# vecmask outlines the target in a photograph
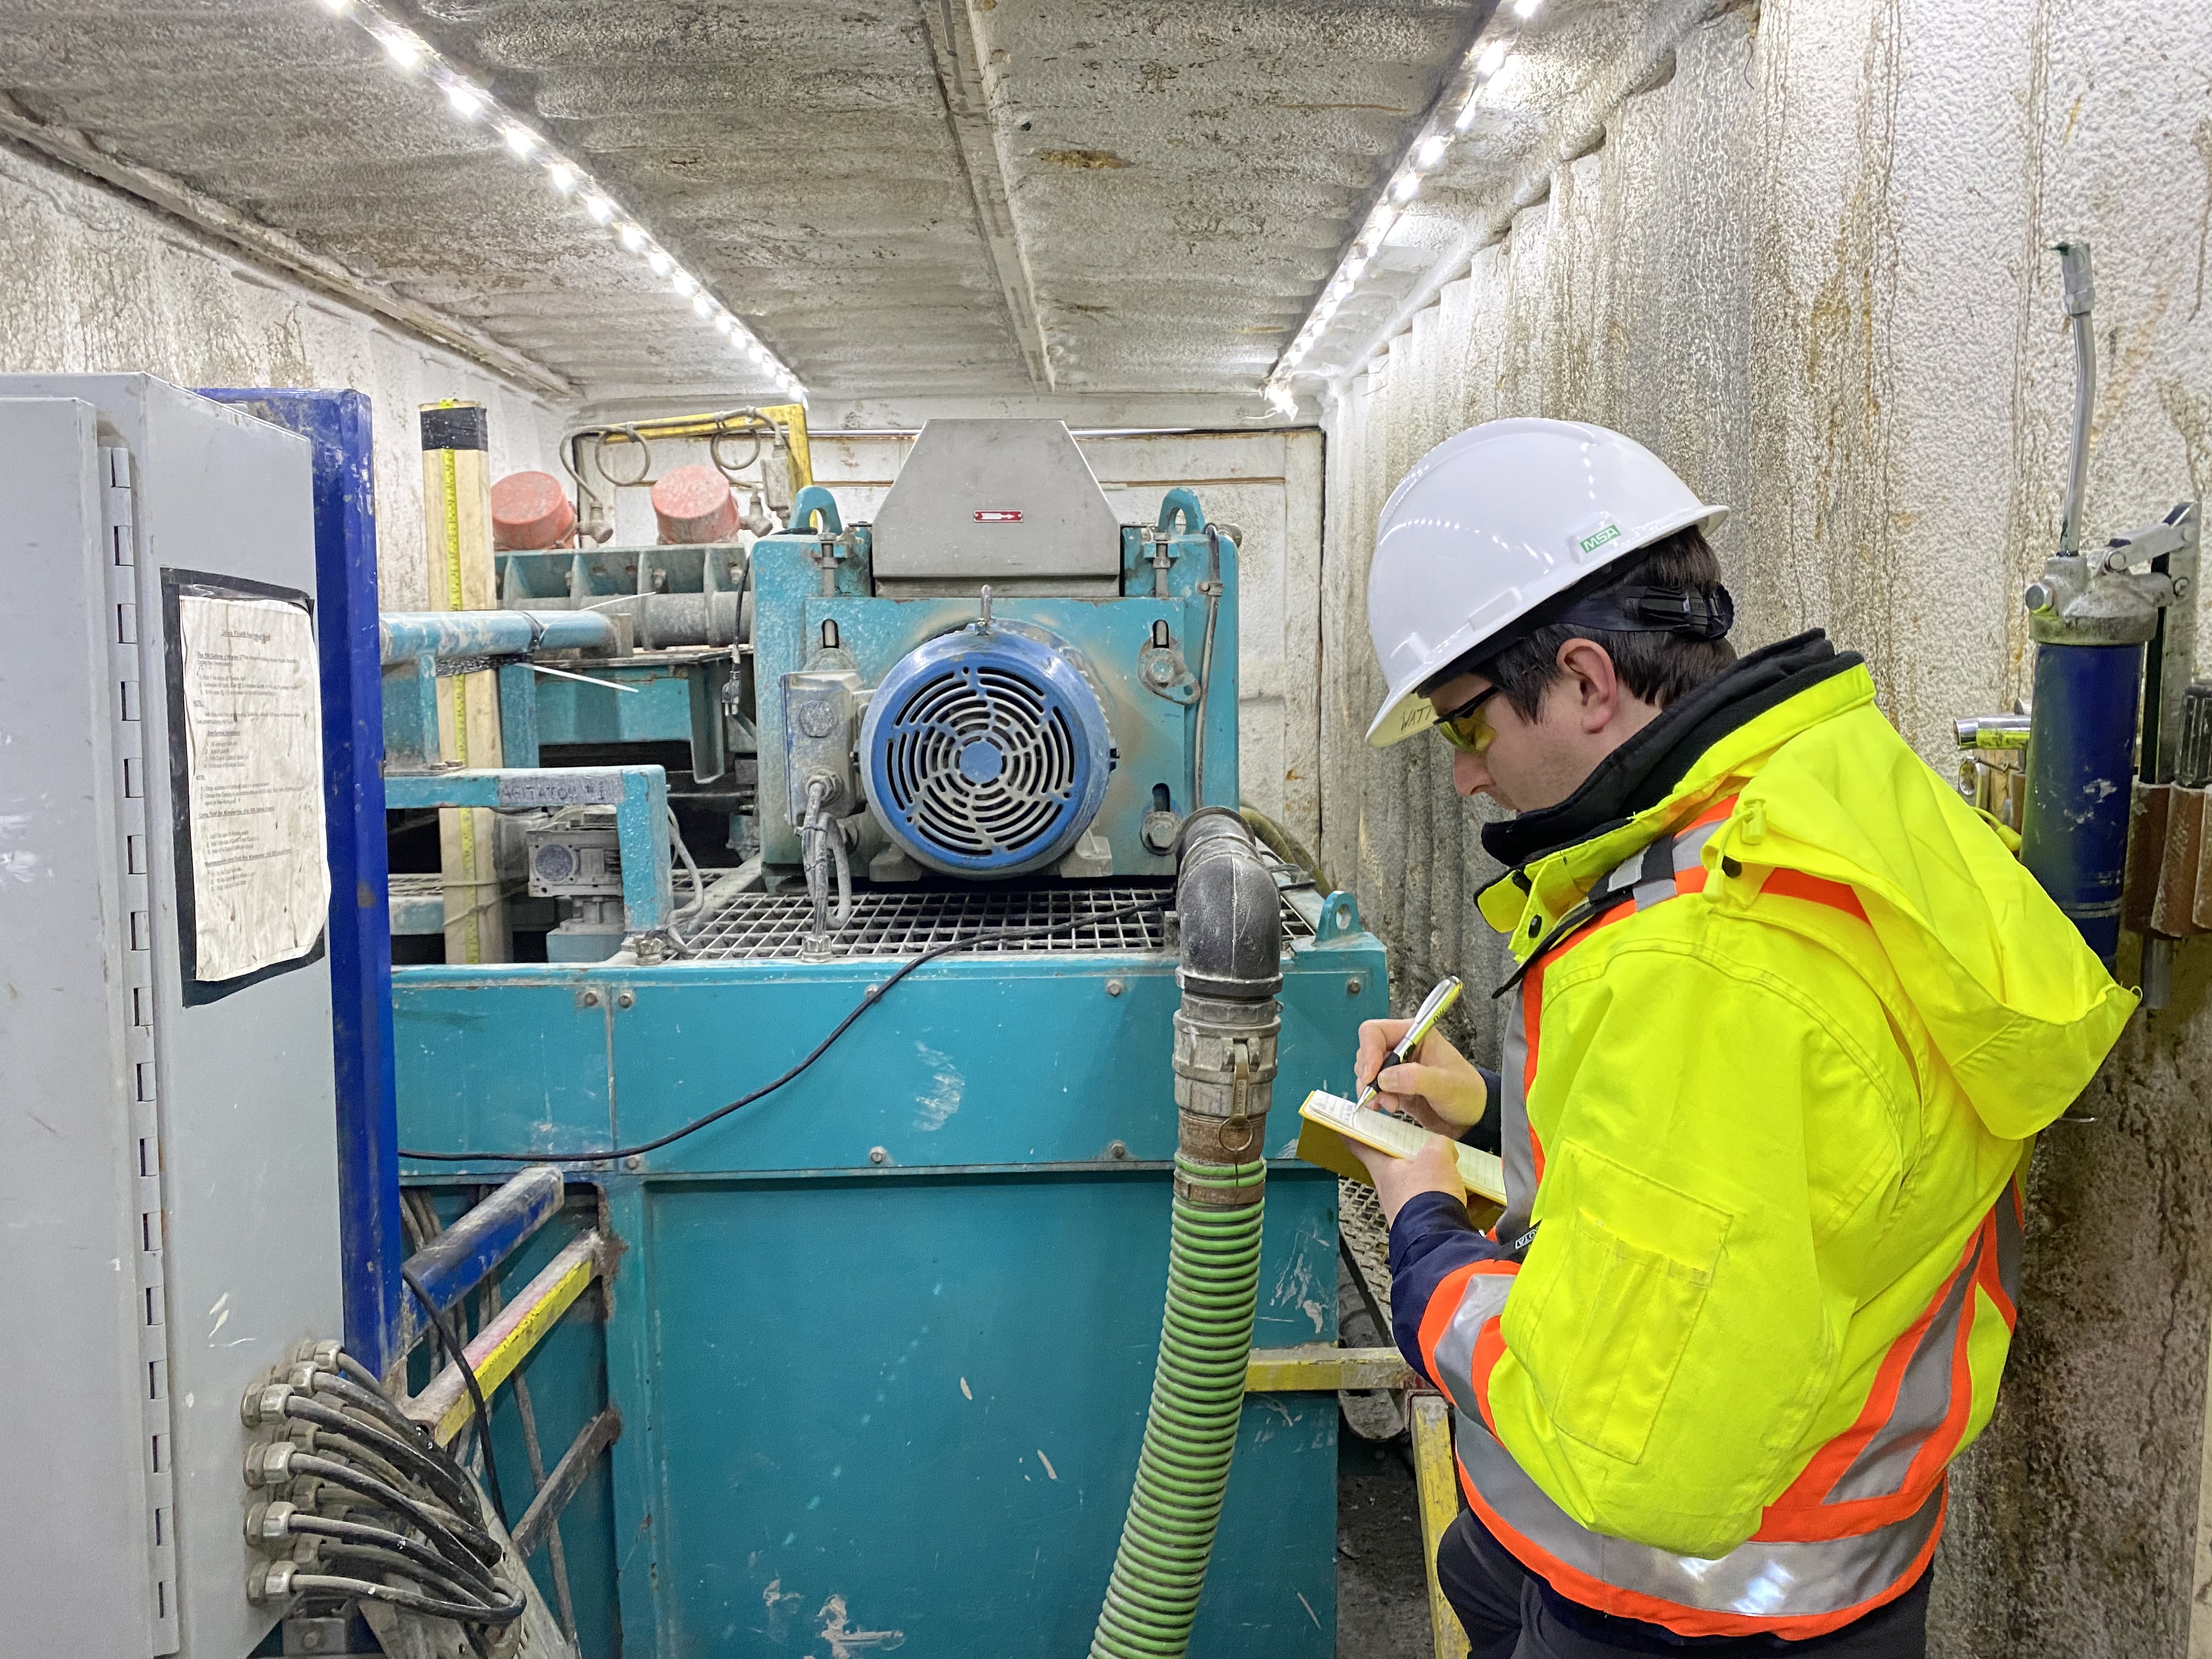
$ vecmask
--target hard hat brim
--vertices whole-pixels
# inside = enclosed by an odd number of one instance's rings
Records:
[[[1458,629],[1433,648],[1413,670],[1389,688],[1384,702],[1364,735],[1367,745],[1378,750],[1391,747],[1434,726],[1435,711],[1419,689],[1455,663],[1488,642],[1517,630],[1526,617],[1571,589],[1589,583],[1593,575],[1615,569],[1662,538],[1691,526],[1709,532],[1726,520],[1729,507],[1703,503],[1690,511],[1665,516],[1639,527],[1636,538],[1594,572],[1589,568],[1563,570],[1558,584],[1534,596],[1516,615],[1495,621],[1486,618]]]

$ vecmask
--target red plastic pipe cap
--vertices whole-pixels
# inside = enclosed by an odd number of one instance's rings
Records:
[[[671,469],[653,487],[651,496],[662,544],[699,544],[734,539],[739,526],[739,508],[729,483],[718,469],[709,465],[690,465]]]
[[[499,550],[536,550],[554,549],[569,544],[576,526],[576,514],[561,481],[550,473],[532,471],[509,474],[492,484],[490,496],[495,548]]]

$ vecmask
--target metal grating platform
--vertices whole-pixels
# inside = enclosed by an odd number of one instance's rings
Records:
[[[987,934],[963,949],[977,954],[1153,953],[1166,950],[1162,912],[1172,903],[1172,884],[1162,883],[1077,888],[976,887],[947,890],[869,891],[854,894],[852,921],[835,933],[833,952],[842,957],[904,958],[970,934]],[[755,892],[736,896],[702,924],[693,939],[696,960],[799,958],[811,924],[811,907],[804,893],[775,895]],[[1313,937],[1310,927],[1285,902],[1283,915],[1285,939]]]

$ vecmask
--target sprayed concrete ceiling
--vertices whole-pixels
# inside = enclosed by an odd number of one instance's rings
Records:
[[[396,11],[595,173],[822,396],[1192,393],[1250,400],[1495,0],[422,0]],[[430,87],[392,73],[374,40],[314,0],[0,0],[0,90],[27,119],[84,137],[102,155],[161,173],[548,369],[593,406],[724,400],[766,392],[673,294],[505,153],[495,131],[454,119]],[[1489,110],[1407,221],[1369,295],[1340,322],[1329,350],[1344,356],[1459,241],[1482,200],[1510,185],[1542,127],[1540,103],[1562,100],[1641,7],[1632,0],[1551,0],[1519,55],[1528,107]]]

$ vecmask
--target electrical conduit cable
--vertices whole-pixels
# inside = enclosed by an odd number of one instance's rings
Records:
[[[1183,827],[1177,890],[1182,1005],[1175,1018],[1174,1067],[1179,1125],[1166,1296],[1159,1352],[1134,1486],[1091,1651],[1093,1659],[1179,1659],[1187,1650],[1220,1516],[1240,1425],[1255,1310],[1264,1213],[1265,1131],[1280,1023],[1273,994],[1281,988],[1279,900],[1249,830],[1234,811],[1216,807],[1194,813]]]

